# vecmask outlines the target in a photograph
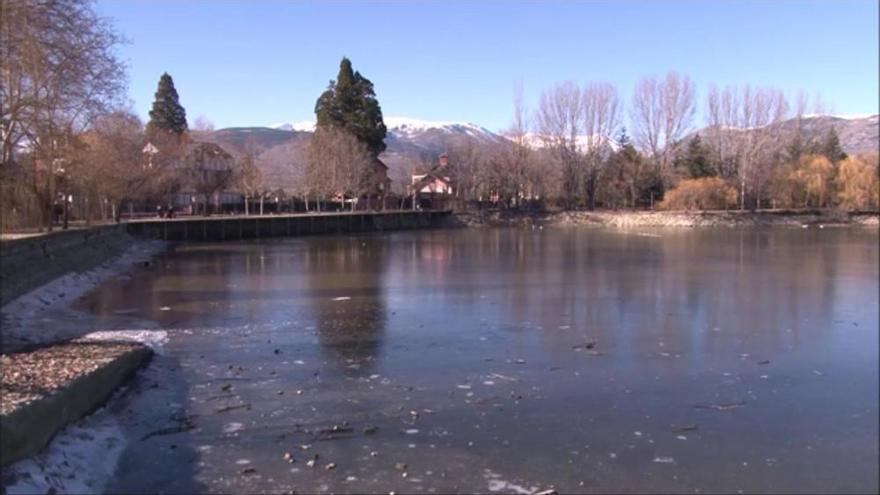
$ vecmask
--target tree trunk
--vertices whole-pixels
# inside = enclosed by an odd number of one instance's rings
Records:
[[[62,199],[63,203],[63,227],[62,225],[63,230],[67,230],[69,226],[69,204],[68,199],[66,194]]]
[[[260,216],[264,215],[264,197],[262,194],[260,197],[260,208],[259,212]]]
[[[249,196],[247,195],[245,195],[244,200],[244,212],[245,216],[248,216],[249,214]]]

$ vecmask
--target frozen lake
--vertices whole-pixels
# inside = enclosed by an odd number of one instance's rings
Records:
[[[389,234],[182,245],[126,279],[111,280],[76,304],[113,327],[121,322],[168,331],[168,343],[129,391],[110,406],[129,439],[107,489],[112,492],[284,492],[470,492],[529,493],[553,487],[561,492],[869,492],[878,490],[878,241],[876,229],[624,230],[589,229],[420,231]]]

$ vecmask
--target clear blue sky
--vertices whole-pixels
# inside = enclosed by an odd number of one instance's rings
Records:
[[[840,115],[878,112],[878,0],[792,1],[530,1],[331,1],[325,2],[243,1],[100,0],[96,6],[130,41],[120,52],[129,65],[130,96],[138,113],[146,118],[160,74],[167,70],[174,79],[190,121],[203,114],[219,128],[313,119],[314,101],[335,76],[343,54],[353,60],[354,67],[373,81],[384,115],[473,122],[497,131],[509,125],[514,82],[522,81],[527,104],[533,108],[540,90],[557,82],[603,80],[616,84],[627,100],[638,77],[674,70],[691,76],[698,84],[701,107],[709,83],[775,85],[793,93],[800,87],[812,94],[821,91],[827,108]]]

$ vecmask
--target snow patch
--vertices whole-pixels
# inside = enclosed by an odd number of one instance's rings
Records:
[[[126,445],[125,436],[117,420],[103,408],[92,415],[67,427],[56,436],[44,452],[32,458],[15,463],[4,470],[13,481],[4,488],[9,495],[33,493],[44,493],[87,494],[103,492],[107,482],[114,473],[120,457]]]
[[[153,349],[155,352],[160,353],[161,349],[168,341],[168,336],[167,331],[161,330],[110,330],[108,331],[98,331],[87,334],[81,339],[88,341],[124,341],[141,343]]]
[[[491,492],[496,492],[503,491],[506,493],[513,493],[525,495],[531,495],[537,491],[537,487],[533,487],[532,489],[527,488],[502,479],[490,479],[488,482],[488,490]]]
[[[272,124],[268,126],[273,129],[289,131],[303,131],[310,132],[314,131],[316,125],[315,121],[309,120],[302,120],[304,121],[292,122],[287,122]]]

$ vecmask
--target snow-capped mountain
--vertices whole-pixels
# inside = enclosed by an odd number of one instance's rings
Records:
[[[499,136],[491,131],[481,126],[471,123],[444,121],[432,121],[422,120],[405,117],[386,117],[384,120],[388,131],[398,137],[407,137],[412,138],[430,132],[442,132],[452,134],[459,134],[484,139],[497,140]]]
[[[384,122],[389,133],[401,139],[416,139],[426,133],[433,133],[438,132],[462,135],[493,140],[497,140],[499,136],[485,128],[476,124],[470,123],[447,121],[432,121],[403,117],[385,117]],[[313,132],[315,128],[315,121],[310,120],[295,122],[287,122],[272,124],[266,127],[277,130]]]
[[[385,140],[387,148],[380,158],[388,165],[393,184],[407,184],[414,169],[434,162],[441,153],[450,151],[463,144],[470,143],[479,148],[508,143],[504,137],[476,124],[463,122],[433,121],[393,116],[384,118],[388,133]],[[316,122],[310,121],[282,122],[263,127],[232,128],[220,129],[210,134],[207,139],[221,145],[233,154],[243,153],[246,148],[256,147],[259,151],[258,162],[263,170],[264,178],[275,187],[292,188],[297,174],[291,173],[291,169],[302,169],[307,156],[307,149],[310,136]]]
[[[272,129],[288,131],[313,132],[315,127],[315,122],[311,120],[304,120],[306,121],[292,122],[288,122],[273,124],[266,126]]]
[[[385,117],[388,134],[385,140],[387,149],[380,157],[388,166],[394,186],[400,187],[410,182],[410,174],[435,162],[438,155],[466,144],[485,150],[509,144],[509,139],[474,123],[442,121],[430,121],[404,117]],[[233,154],[243,153],[247,149],[258,149],[258,162],[263,170],[265,180],[270,187],[293,188],[297,177],[302,177],[310,136],[314,129],[314,121],[287,122],[265,127],[227,128],[212,132],[205,138],[221,145]],[[849,153],[878,149],[878,115],[867,116],[809,116],[802,119],[802,129],[807,138],[822,138],[832,125],[836,129],[843,149]],[[545,147],[545,141],[537,134],[529,133],[525,140],[535,148]],[[795,125],[794,118],[778,124],[787,130]],[[586,135],[577,139],[581,148],[587,143]],[[690,135],[705,132],[705,127]],[[608,145],[616,145],[611,138]]]
[[[614,137],[610,136],[601,136],[597,134],[593,139],[586,135],[577,136],[575,140],[577,148],[583,152],[588,151],[591,147],[594,148],[604,145],[609,147],[613,150],[617,150],[618,144]],[[536,149],[541,149],[547,147],[552,141],[537,133],[525,133],[523,137],[524,144]]]

